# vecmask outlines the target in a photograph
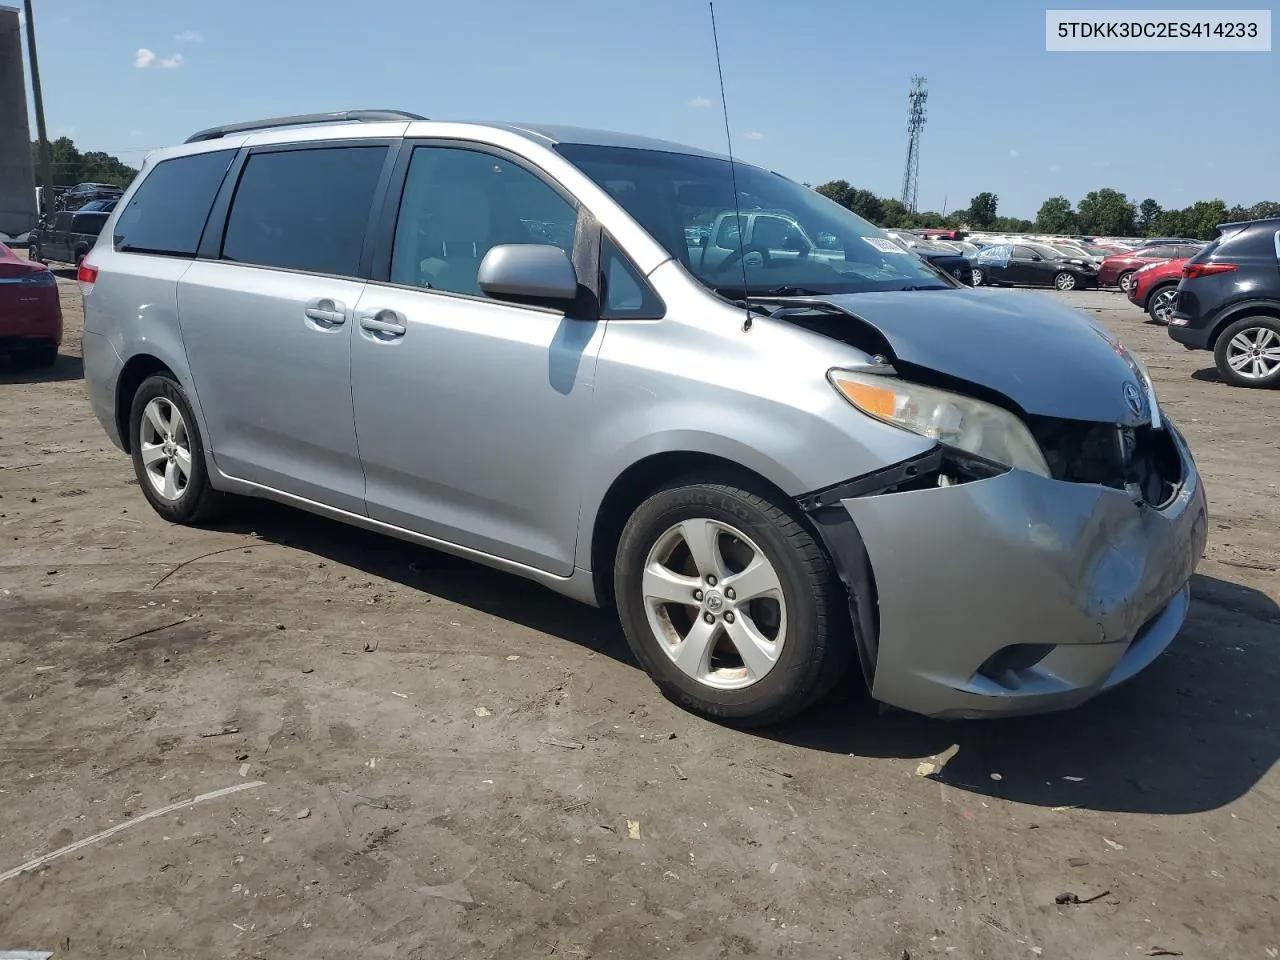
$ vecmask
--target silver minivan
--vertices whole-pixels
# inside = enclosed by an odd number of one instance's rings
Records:
[[[1143,365],[1094,320],[1044,296],[962,287],[841,206],[777,173],[672,143],[577,128],[438,122],[392,111],[357,111],[214,127],[149,157],[78,273],[85,300],[84,364],[91,402],[111,439],[130,455],[144,496],[165,519],[199,524],[238,495],[264,497],[516,573],[586,603],[615,607],[635,656],[667,696],[702,715],[741,725],[773,724],[806,707],[855,664],[876,700],[926,715],[962,717],[1047,711],[1074,705],[1135,675],[1168,647],[1187,615],[1190,579],[1206,538],[1206,498],[1186,442],[1161,410]]]

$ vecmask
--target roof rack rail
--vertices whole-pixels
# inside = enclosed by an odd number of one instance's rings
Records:
[[[199,131],[186,139],[185,144],[213,140],[234,134],[281,127],[345,122],[414,121],[429,119],[410,112],[394,110],[349,110],[333,112],[298,115],[264,119],[223,125]]]

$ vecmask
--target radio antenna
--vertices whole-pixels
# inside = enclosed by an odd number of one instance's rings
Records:
[[[709,6],[720,92],[731,176],[731,183],[733,194],[735,220],[737,227],[737,251],[743,279],[743,297],[742,304],[747,312],[743,327],[744,332],[750,330],[752,323],[751,308],[747,298],[747,288],[748,284],[744,244],[745,225],[741,215],[739,196],[736,181],[736,167],[733,155],[731,134],[717,31],[713,0],[709,0]]]

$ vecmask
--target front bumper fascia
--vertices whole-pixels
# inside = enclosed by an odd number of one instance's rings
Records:
[[[1207,508],[1202,484],[1186,445],[1174,427],[1173,434],[1182,464],[1182,483],[1172,500],[1161,508],[1135,502],[1123,491],[1096,485],[1052,480],[1019,470],[951,486],[876,494],[849,485],[802,499],[849,591],[861,662],[874,698],[886,704],[929,716],[961,718],[1048,712],[1073,707],[1139,673],[1173,641],[1188,613],[1191,577],[1207,538]],[[990,663],[1004,650],[1034,645],[1045,654],[1036,662],[991,674]]]

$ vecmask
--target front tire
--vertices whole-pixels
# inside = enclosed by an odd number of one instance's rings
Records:
[[[1063,271],[1057,274],[1054,279],[1054,286],[1061,291],[1069,291],[1074,289],[1077,285],[1076,277],[1071,272]]]
[[[223,496],[210,485],[199,428],[183,389],[171,376],[160,374],[148,378],[139,387],[131,403],[129,422],[132,456],[137,479],[147,500],[159,515],[170,522],[187,525],[201,522],[214,516],[222,506]]]
[[[1148,297],[1146,310],[1152,321],[1158,324],[1167,326],[1177,300],[1177,284],[1168,284],[1153,291]]]
[[[1228,326],[1217,339],[1214,350],[1217,369],[1227,383],[1241,387],[1264,388],[1280,386],[1280,319],[1264,315],[1242,318]]]
[[[614,584],[620,620],[633,653],[663,693],[681,707],[718,721],[745,727],[772,725],[793,716],[824,693],[842,676],[852,650],[841,588],[822,549],[783,498],[713,479],[686,478],[657,491],[637,508],[624,528],[615,557]]]

